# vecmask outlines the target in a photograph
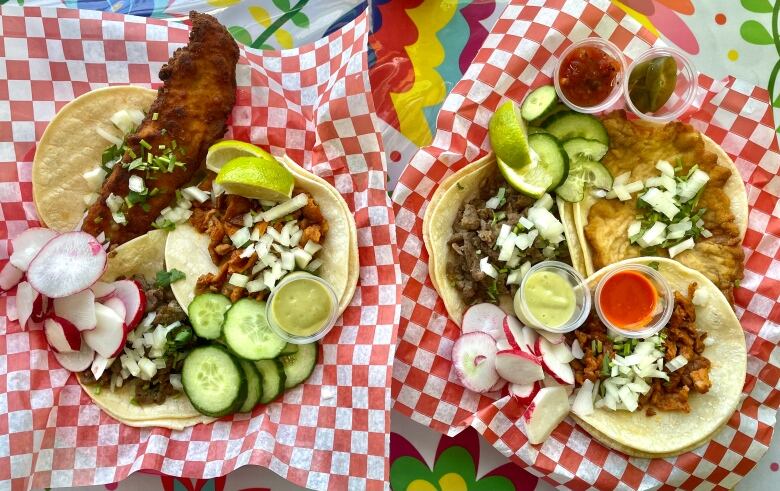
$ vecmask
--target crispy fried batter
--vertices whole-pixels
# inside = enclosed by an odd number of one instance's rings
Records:
[[[187,46],[177,50],[167,64],[162,67],[158,76],[165,83],[159,90],[155,101],[135,134],[128,137],[127,144],[137,156],[142,153],[141,139],[151,144],[151,154],[160,155],[160,144],[170,149],[175,141],[180,152],[176,152],[177,159],[187,164],[168,172],[157,171],[151,173],[152,179],[146,177],[146,172],[138,170],[130,171],[118,163],[104,183],[98,200],[88,211],[82,229],[94,235],[105,232],[106,238],[115,246],[147,232],[162,209],[173,204],[176,190],[190,181],[203,163],[209,146],[223,136],[226,130],[226,121],[235,103],[236,92],[235,69],[239,54],[238,47],[229,32],[215,19],[209,15],[191,12],[192,28]],[[105,201],[111,193],[124,198],[129,192],[128,184],[131,173],[145,178],[147,187],[160,190],[157,195],[148,199],[148,210],[136,205],[125,212],[128,223],[122,226],[115,223]],[[129,153],[124,156],[123,162],[128,163],[133,160]]]
[[[744,253],[741,246],[741,235],[730,206],[730,198],[724,191],[724,185],[731,175],[730,169],[717,164],[717,155],[706,150],[701,134],[688,124],[673,122],[661,127],[642,126],[627,120],[623,111],[616,111],[606,116],[603,121],[610,138],[610,149],[601,162],[616,176],[631,170],[633,180],[657,176],[655,164],[662,159],[677,163],[678,159],[686,173],[694,164],[711,176],[699,199],[698,206],[707,210],[703,217],[705,227],[714,235],[707,239],[698,239],[694,248],[677,255],[674,259],[703,273],[721,289],[733,305],[734,283],[743,277]],[[636,197],[628,201],[599,200],[590,210],[584,232],[592,253],[594,269],[599,269],[611,263],[641,255],[640,248],[627,242],[627,231],[636,214]],[[666,251],[660,249],[656,255],[666,256]]]

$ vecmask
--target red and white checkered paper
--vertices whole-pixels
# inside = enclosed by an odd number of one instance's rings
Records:
[[[142,469],[195,478],[218,477],[246,464],[263,465],[296,484],[318,489],[388,489],[390,370],[394,352],[400,290],[393,213],[386,192],[383,150],[369,90],[366,62],[368,21],[364,14],[341,30],[313,44],[282,52],[255,52],[243,49],[237,72],[238,94],[228,136],[258,144],[276,153],[286,152],[292,159],[330,181],[346,199],[357,221],[361,279],[353,300],[335,329],[322,341],[322,360],[306,384],[287,392],[283,399],[247,415],[240,415],[180,431],[132,428],[118,423],[97,408],[49,352],[41,329],[21,332],[18,322],[8,320],[9,297],[0,298],[0,437],[0,489],[22,489],[110,483]],[[9,238],[37,224],[30,179],[35,144],[58,109],[78,95],[105,85],[133,84],[158,87],[157,73],[175,49],[187,43],[187,25],[80,10],[6,7],[0,8],[0,258],[8,258]]]
[[[652,34],[607,1],[587,2],[580,0],[527,1],[515,1],[507,7],[465,75],[445,101],[437,121],[437,131],[433,144],[420,150],[403,173],[394,194],[401,269],[403,277],[402,312],[393,378],[394,409],[440,432],[454,434],[472,425],[496,448],[533,473],[562,488],[581,489],[729,489],[754,466],[769,444],[780,398],[780,349],[777,345],[780,335],[780,210],[780,161],[767,91],[732,79],[718,82],[702,75],[699,83],[708,90],[701,109],[692,116],[691,123],[719,143],[732,156],[746,184],[750,205],[749,226],[745,239],[746,275],[736,293],[737,312],[746,335],[749,357],[743,404],[711,442],[676,458],[646,460],[630,457],[602,446],[569,419],[559,426],[545,444],[532,446],[515,423],[524,408],[506,398],[497,400],[465,390],[458,382],[451,361],[451,347],[460,330],[450,319],[428,276],[427,255],[422,239],[422,217],[439,181],[456,170],[489,152],[487,125],[492,113],[505,98],[521,101],[530,88],[549,83],[558,55],[574,40],[596,35],[613,41],[631,58],[657,42]]]

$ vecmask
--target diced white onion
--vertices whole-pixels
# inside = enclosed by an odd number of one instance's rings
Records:
[[[713,233],[706,229],[702,229],[701,234],[704,238],[708,238],[712,237]]]
[[[314,255],[320,250],[323,249],[321,245],[313,241],[309,240],[304,247],[304,251],[308,253],[313,256]]]
[[[178,391],[182,391],[183,389],[183,385],[181,379],[181,374],[171,374],[169,377],[169,381],[172,387]]]
[[[686,250],[693,249],[695,245],[692,237],[675,245],[668,248],[668,252],[671,259],[672,258]]]
[[[123,142],[122,139],[112,134],[100,127],[99,126],[96,130],[99,136],[100,136],[109,142],[116,146],[121,146]]]
[[[593,382],[586,378],[577,393],[571,408],[572,412],[580,416],[588,416],[594,413],[593,392]]]
[[[617,197],[621,201],[627,201],[631,199],[631,195],[626,189],[625,185],[618,185],[613,187],[611,192],[607,194],[607,198],[613,197]]]
[[[534,226],[533,222],[532,222],[525,217],[520,217],[518,221],[519,224],[523,226],[526,230],[530,230]]]
[[[132,175],[129,177],[128,186],[131,191],[139,193],[143,192],[145,188],[145,184],[143,178],[137,175]]]
[[[628,181],[630,178],[631,173],[630,172],[626,172],[616,176],[613,180],[613,187],[618,186],[624,185],[629,182]]]
[[[516,234],[518,235],[515,238],[515,246],[522,251],[526,250],[532,243],[532,241],[527,233]]]
[[[516,237],[514,233],[510,232],[508,236],[502,242],[502,243],[498,258],[499,261],[506,262],[510,259],[515,248],[515,243]]]
[[[664,215],[671,220],[679,212],[679,208],[675,204],[673,198],[667,193],[662,191],[657,188],[650,188],[647,192],[640,196],[640,199],[646,202],[656,211]]]
[[[542,207],[531,207],[528,211],[528,217],[543,238],[548,240],[556,238],[564,232],[563,224],[548,210]]]
[[[305,269],[309,272],[313,273],[319,269],[322,265],[323,261],[317,258],[313,260],[309,263],[309,264]]]
[[[231,241],[236,248],[241,248],[245,244],[250,241],[251,232],[248,228],[244,227],[238,229],[234,234],[230,236]]]
[[[269,253],[264,254],[259,256],[262,263],[264,263],[266,267],[271,267],[278,261],[277,257],[269,252]]]
[[[706,172],[696,169],[690,177],[685,182],[681,184],[678,193],[679,198],[681,203],[684,203],[695,197],[709,180],[709,176]]]
[[[641,181],[636,181],[629,183],[624,186],[626,192],[631,193],[635,193],[640,191],[644,189],[644,183]]]
[[[157,368],[154,362],[144,357],[138,361],[138,365],[140,372],[139,377],[143,380],[151,380],[157,372]]]
[[[547,246],[543,248],[542,253],[544,257],[550,259],[550,258],[554,258],[556,253],[556,248],[552,246]]]
[[[666,225],[661,222],[656,222],[643,234],[640,240],[650,246],[654,245],[663,241],[664,237],[664,233],[666,229]]]
[[[503,246],[505,239],[508,237],[512,230],[511,226],[507,224],[502,224],[496,241],[496,245]]]
[[[127,223],[127,220],[123,212],[113,212],[112,214],[112,218],[114,222],[118,224],[123,225]]]
[[[263,273],[263,282],[267,287],[269,289],[273,289],[276,283],[277,279],[271,270],[265,270]]]
[[[546,193],[536,201],[532,206],[537,207],[543,208],[547,210],[551,210],[554,204],[554,201],[550,194]]]
[[[250,281],[246,284],[246,288],[248,293],[254,293],[262,291],[266,289],[267,287],[263,281],[258,279],[259,280],[254,280]]]
[[[678,231],[686,232],[690,230],[693,225],[687,217],[686,218],[677,223],[670,224],[668,227],[669,233],[674,233]]]
[[[249,279],[247,276],[239,273],[232,273],[229,279],[228,283],[234,286],[241,288],[245,287]]]
[[[629,387],[625,386],[619,389],[618,393],[621,401],[625,406],[627,410],[631,412],[635,411],[638,407],[638,398],[637,394],[631,391]]]
[[[287,271],[291,271],[295,269],[295,255],[291,252],[281,252],[281,267]]]
[[[706,346],[711,346],[716,343],[714,339],[710,337],[706,337],[703,341],[703,344]]]
[[[304,249],[297,248],[292,251],[295,261],[295,265],[300,269],[304,269],[309,263],[312,259],[312,255],[305,251]]]
[[[296,211],[304,207],[308,202],[308,195],[301,193],[289,200],[281,203],[266,211],[261,214],[265,222],[270,222],[283,217]]]
[[[107,206],[111,212],[115,212],[119,211],[124,203],[124,199],[111,193],[108,196],[105,201]]]
[[[489,209],[495,210],[499,206],[500,200],[496,197],[495,196],[488,199],[485,204],[485,207]]]
[[[132,131],[134,125],[134,121],[128,111],[123,109],[116,112],[110,117],[110,121],[123,133],[126,134]]]
[[[250,243],[250,245],[244,249],[240,255],[241,258],[248,258],[252,256],[255,252],[255,247],[256,247],[254,243]]]
[[[688,361],[686,357],[682,355],[679,355],[666,363],[666,367],[669,372],[674,372],[688,364]]]
[[[584,352],[582,348],[578,339],[576,339],[572,342],[571,349],[572,355],[573,355],[575,359],[582,359],[584,356]]]
[[[298,229],[291,234],[290,239],[290,245],[293,246],[298,246],[300,243],[303,234],[302,230]]]
[[[635,236],[637,234],[641,231],[641,222],[639,221],[634,221],[629,225],[628,230],[628,236],[631,237]]]
[[[85,204],[88,206],[90,206],[97,202],[99,195],[99,194],[94,192],[86,195],[85,195],[83,199]]]
[[[531,268],[532,266],[530,262],[531,261],[526,261],[520,268],[520,278],[522,279],[528,272]]]
[[[129,115],[135,124],[137,126],[141,124],[145,117],[145,115],[141,110],[135,109],[131,109],[127,111]]]
[[[186,188],[182,189],[182,195],[190,200],[195,201],[202,203],[209,199],[209,192],[202,190],[196,186],[191,186]]]
[[[98,166],[93,169],[84,173],[83,176],[92,191],[98,191],[101,187],[104,180],[108,173],[100,166]]]
[[[510,272],[507,276],[506,284],[509,285],[519,285],[521,281],[521,277],[519,268]]]
[[[665,160],[660,160],[656,163],[655,168],[660,171],[663,175],[674,178],[675,174],[674,168],[672,164]]]
[[[483,257],[480,261],[480,270],[484,273],[492,278],[498,278],[498,272],[493,265],[489,263],[489,257]]]

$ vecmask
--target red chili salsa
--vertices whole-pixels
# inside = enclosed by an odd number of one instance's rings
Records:
[[[577,106],[590,107],[597,105],[604,101],[611,93],[621,69],[620,63],[616,59],[597,47],[584,46],[575,49],[563,60],[559,72],[559,82],[561,90],[569,101]]]

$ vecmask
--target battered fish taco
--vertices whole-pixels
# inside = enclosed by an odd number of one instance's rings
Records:
[[[737,409],[746,375],[746,349],[744,333],[728,302],[717,286],[702,274],[675,261],[663,258],[639,258],[622,261],[599,271],[587,280],[592,289],[610,272],[635,265],[651,266],[664,278],[673,292],[673,310],[663,329],[655,335],[642,339],[626,338],[608,329],[594,311],[584,326],[567,335],[567,340],[579,347],[584,354],[570,363],[579,389],[571,409],[573,418],[599,442],[633,456],[647,458],[669,457],[691,450],[711,439]]]
[[[602,198],[587,192],[584,200],[574,204],[574,222],[584,254],[586,271],[591,274],[605,266],[627,258],[643,256],[658,256],[669,257],[702,273],[722,290],[732,304],[733,290],[743,276],[744,254],[741,245],[747,228],[748,210],[745,186],[735,165],[723,149],[688,124],[673,122],[663,125],[628,120],[622,110],[607,115],[602,120],[609,137],[609,149],[601,162],[615,177],[612,191]]]
[[[484,158],[468,165],[443,181],[434,194],[423,219],[423,237],[429,256],[430,277],[452,320],[460,326],[465,310],[471,305],[488,302],[500,305],[507,311],[512,312],[511,302],[523,276],[532,265],[544,260],[553,259],[567,263],[584,273],[584,258],[572,226],[566,224],[572,220],[571,204],[544,194],[539,200],[529,197],[519,192],[509,185],[499,170],[495,156],[491,154]]]

